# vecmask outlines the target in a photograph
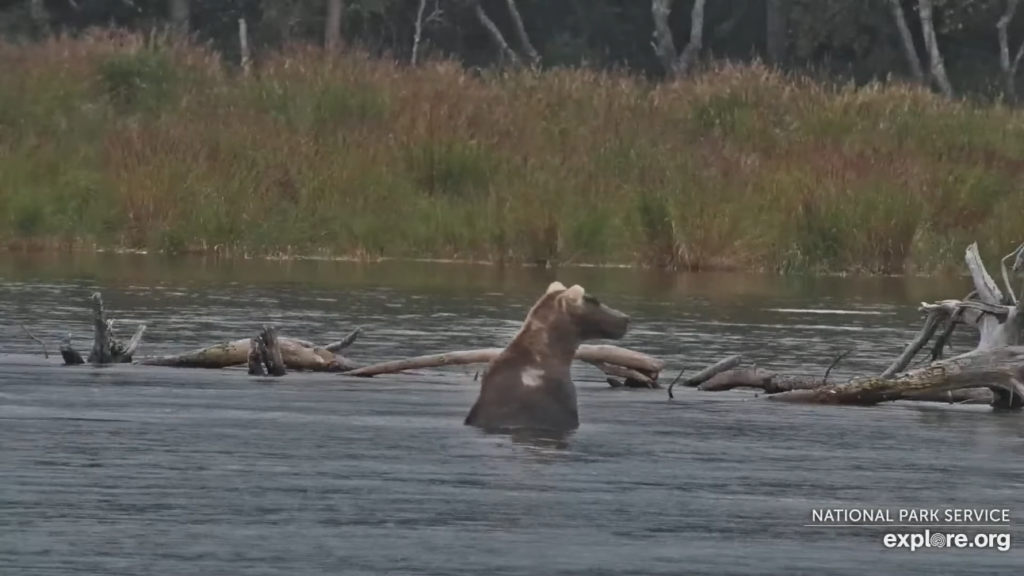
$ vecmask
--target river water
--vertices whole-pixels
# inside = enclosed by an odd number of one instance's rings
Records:
[[[582,423],[578,432],[560,441],[488,435],[461,424],[477,393],[471,366],[368,379],[292,373],[281,379],[251,379],[241,370],[207,371],[134,367],[63,367],[55,355],[59,339],[70,330],[80,350],[89,347],[88,295],[100,289],[120,333],[128,336],[139,321],[148,325],[141,354],[162,354],[251,335],[266,321],[286,334],[326,343],[361,325],[364,332],[348,352],[359,363],[448,350],[504,345],[550,280],[579,284],[634,319],[623,345],[665,358],[665,380],[737,352],[770,369],[820,374],[839,350],[856,350],[833,374],[880,372],[918,328],[917,302],[964,295],[968,279],[777,278],[718,274],[678,274],[593,269],[529,270],[438,264],[166,260],[137,256],[4,256],[0,261],[0,575],[154,575],[473,574],[505,575],[734,574],[1022,574],[1024,559],[1017,548],[885,548],[884,533],[923,533],[924,528],[810,527],[813,509],[898,509],[1009,508],[1010,529],[930,529],[934,532],[1010,532],[1019,547],[1024,506],[1024,416],[971,406],[900,403],[870,408],[801,407],[769,402],[748,392],[653,391],[612,389],[589,367],[575,367]],[[19,326],[20,322],[49,345],[49,360]],[[972,345],[966,333],[956,349]]]

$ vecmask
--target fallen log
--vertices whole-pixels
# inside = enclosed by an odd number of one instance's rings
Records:
[[[920,398],[921,393],[940,393],[985,387],[991,390],[994,397],[991,405],[995,408],[1020,410],[1024,405],[1024,347],[1016,346],[973,352],[919,369],[910,371],[895,378],[874,377],[859,379],[840,385],[828,385],[812,389],[765,396],[769,399],[795,403],[868,406],[889,401]]]
[[[639,371],[603,362],[592,362],[591,364],[603,372],[608,376],[607,380],[610,386],[615,388],[622,387],[655,389],[659,387],[657,380],[658,374],[649,375]]]
[[[664,361],[642,353],[612,345],[591,345],[583,344],[578,349],[574,359],[591,364],[612,376],[621,376],[634,379],[640,382],[649,381],[653,384],[664,365]],[[344,372],[345,376],[370,377],[412,370],[461,365],[486,364],[490,362],[502,352],[504,348],[488,348],[419,356],[370,365]]]
[[[695,387],[708,380],[716,375],[739,365],[742,359],[740,355],[734,355],[717,362],[701,370],[697,373],[687,378],[681,382],[679,380],[683,373],[681,372],[668,388],[669,399],[674,398],[673,393],[673,387],[678,383],[688,387]]]
[[[218,369],[248,365],[252,338],[248,338],[213,345],[179,354],[143,358],[136,361],[137,365],[201,369]],[[307,341],[286,337],[277,337],[277,342],[284,365],[287,369],[320,372],[343,372],[357,368],[350,360],[323,347],[317,346]],[[346,346],[350,344],[356,339],[350,334],[351,339]],[[338,348],[334,342],[336,349],[341,350],[344,346]]]
[[[827,385],[825,379],[809,376],[777,374],[756,368],[745,368],[726,371],[716,375],[697,387],[700,391],[721,392],[741,388],[756,389],[768,394],[775,394],[797,390],[806,390],[819,388]],[[972,388],[968,389],[934,392],[910,393],[900,400],[947,403],[952,404],[990,404],[995,396],[986,388]]]
[[[705,391],[723,391],[741,387],[761,389],[772,399],[787,402],[856,405],[872,405],[881,402],[899,400],[978,403],[986,401],[996,408],[1020,409],[1024,403],[1023,393],[1024,355],[1020,346],[1024,332],[1024,299],[1014,295],[1006,268],[1006,261],[1015,257],[1014,272],[1024,267],[1024,244],[1002,260],[1002,274],[1008,295],[1003,294],[986,270],[981,260],[977,245],[973,243],[965,251],[965,260],[975,288],[964,300],[945,300],[930,304],[922,303],[919,310],[926,314],[924,327],[879,377],[857,378],[843,384],[828,384],[828,370],[823,378],[785,375],[754,369],[721,371],[698,387]],[[940,359],[956,325],[970,324],[979,331],[979,342],[974,350],[946,360]],[[915,356],[927,345],[944,321],[946,326],[932,349],[930,366],[911,370],[907,369]]]
[[[796,390],[812,389],[827,385],[827,381],[821,377],[780,374],[770,372],[755,368],[745,369],[729,370],[716,375],[698,386],[698,390],[716,392],[732,390],[738,388],[752,388],[761,390],[768,394],[774,394]]]
[[[134,359],[146,329],[146,324],[140,324],[127,344],[123,343],[114,332],[114,319],[107,319],[101,294],[97,292],[91,295],[93,343],[88,356],[85,360],[72,344],[72,336],[69,332],[61,341],[59,350],[65,365],[128,363],[134,363],[138,365],[189,368],[223,368],[247,365],[254,369],[250,359],[252,338],[222,343],[181,354]],[[341,340],[322,347],[308,341],[278,336],[272,328],[265,327],[258,338],[269,338],[273,344],[264,342],[263,346],[271,357],[278,354],[282,363],[263,361],[272,373],[279,371],[278,364],[286,369],[330,372],[341,372],[358,367],[339,352],[352,345],[362,331],[359,327]],[[45,345],[23,326],[26,333],[43,346],[44,354],[48,356]]]

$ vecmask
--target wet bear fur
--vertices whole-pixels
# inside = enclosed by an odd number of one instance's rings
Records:
[[[567,288],[559,282],[553,282],[530,310],[521,328],[509,344],[488,366],[483,376],[478,398],[465,419],[465,424],[489,430],[527,429],[569,432],[579,427],[576,390],[571,375],[571,366],[580,343],[597,339],[621,339],[627,332],[629,319],[627,315],[603,304],[578,285]]]

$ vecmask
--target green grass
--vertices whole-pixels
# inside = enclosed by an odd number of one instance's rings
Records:
[[[116,247],[181,252],[324,254],[370,258],[451,258],[510,262],[621,263],[681,268],[795,271],[920,272],[961,265],[964,247],[976,239],[989,259],[1024,240],[1024,114],[1002,107],[952,102],[908,86],[829,87],[753,66],[723,66],[694,79],[665,84],[585,70],[468,74],[454,63],[427,62],[417,70],[357,54],[328,56],[312,48],[294,47],[263,60],[251,76],[240,76],[204,48],[100,31],[81,39],[59,38],[32,45],[0,44],[0,232],[0,241],[11,248]]]

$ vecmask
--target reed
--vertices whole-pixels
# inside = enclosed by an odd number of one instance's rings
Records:
[[[432,61],[415,69],[352,52],[334,56],[301,45],[264,57],[251,76],[241,76],[204,47],[110,31],[25,45],[0,44],[0,240],[10,248],[121,247],[177,252],[325,254],[366,258],[449,258],[500,261],[622,263],[704,269],[917,272],[961,265],[963,246],[977,239],[989,258],[1024,239],[1020,215],[1024,213],[1024,116],[1008,108],[946,101],[921,89],[904,86],[833,87],[751,66],[722,65],[690,80],[658,85],[622,74],[570,69],[470,74],[455,63]]]

